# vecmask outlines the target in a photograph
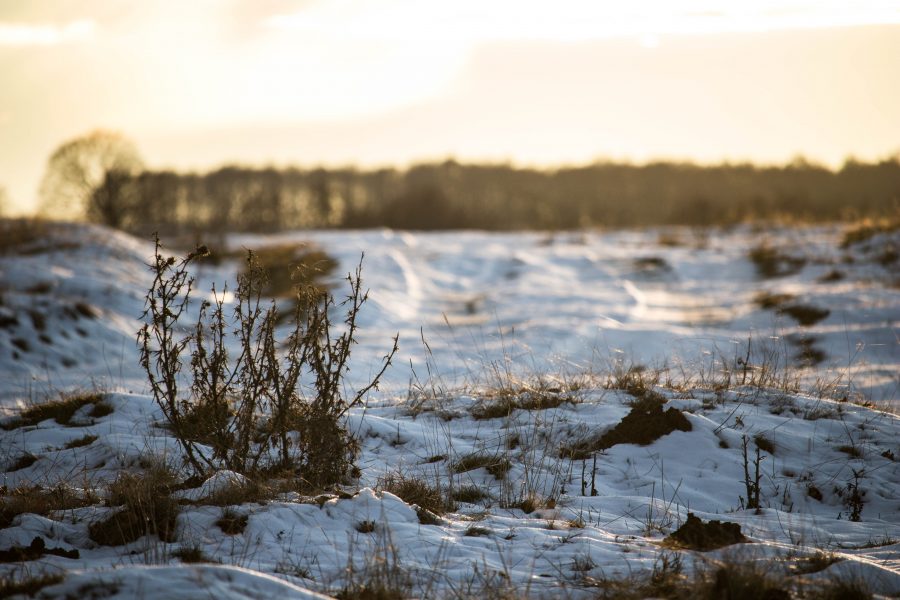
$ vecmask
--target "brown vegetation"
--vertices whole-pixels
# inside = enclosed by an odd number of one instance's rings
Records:
[[[885,218],[895,210],[900,178],[900,161],[890,159],[875,163],[849,162],[836,171],[801,161],[777,168],[732,163],[713,166],[659,162],[642,165],[607,163],[548,170],[497,165],[460,164],[454,161],[417,165],[405,171],[390,169],[362,170],[354,168],[324,169],[226,167],[202,174],[165,171],[137,171],[131,167],[108,170],[104,181],[94,182],[85,217],[143,235],[156,231],[179,232],[267,231],[323,227],[388,227],[412,229],[480,228],[498,230],[583,228],[587,226],[724,225],[756,220],[823,221],[858,217]]]
[[[295,291],[299,299],[289,317],[293,332],[281,341],[275,336],[280,311],[275,303],[264,303],[263,292],[269,278],[252,251],[247,253],[247,270],[238,278],[234,316],[226,317],[224,294],[213,293],[213,300],[203,302],[192,334],[184,335],[180,320],[186,313],[192,287],[187,265],[209,253],[204,245],[180,261],[163,255],[157,237],[152,286],[146,295],[145,325],[139,332],[141,363],[148,376],[153,396],[197,476],[221,466],[252,477],[267,472],[293,470],[302,489],[324,489],[354,476],[358,442],[343,425],[343,418],[350,409],[364,402],[369,391],[376,388],[397,349],[397,338],[385,358],[381,369],[369,383],[347,396],[343,385],[357,329],[357,316],[368,295],[361,288],[361,266],[347,278],[351,292],[340,306],[345,314],[343,334],[335,335],[331,317],[336,307],[332,294],[306,282]],[[186,398],[179,385],[182,354],[190,351],[191,377],[190,393]],[[234,358],[225,350],[228,338],[236,337],[242,352]],[[199,443],[213,448],[212,457],[200,450]]]
[[[34,426],[43,421],[53,419],[60,425],[69,426],[76,412],[86,405],[93,405],[93,407],[86,415],[91,418],[100,418],[112,413],[112,407],[103,402],[103,394],[93,392],[87,393],[65,395],[59,399],[31,406],[12,419],[5,422],[1,425],[3,429],[9,430],[21,427]]]
[[[120,507],[103,520],[92,523],[89,528],[90,538],[101,545],[116,546],[126,544],[148,534],[157,534],[161,540],[169,542],[175,541],[177,519],[180,509],[178,503],[171,495],[176,483],[174,475],[162,466],[153,466],[145,472],[137,474],[124,472],[110,485],[108,503],[112,507]]]

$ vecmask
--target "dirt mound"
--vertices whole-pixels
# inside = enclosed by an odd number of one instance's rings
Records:
[[[631,411],[612,429],[603,434],[597,443],[597,450],[607,449],[617,444],[628,443],[642,445],[647,445],[676,430],[688,432],[692,430],[692,426],[682,412],[674,408],[663,410],[663,401],[652,398],[644,398],[634,403]]]
[[[726,522],[715,520],[705,523],[692,513],[688,513],[687,520],[680,528],[665,539],[665,543],[674,547],[704,551],[708,551],[734,544],[748,542],[747,538],[742,534],[740,525],[733,522]]]
[[[581,440],[562,448],[562,454],[573,460],[584,460],[596,452],[610,448],[615,445],[628,443],[640,445],[649,445],[661,437],[677,430],[687,432],[692,430],[691,424],[681,411],[675,408],[662,409],[665,399],[652,392],[644,392],[642,397],[635,401],[630,412],[617,424],[598,438]]]
[[[0,563],[6,563],[30,561],[39,559],[46,555],[52,555],[70,559],[79,559],[79,554],[78,550],[66,550],[62,548],[53,548],[47,547],[43,538],[39,536],[35,536],[29,546],[13,546],[5,550],[0,550]]]

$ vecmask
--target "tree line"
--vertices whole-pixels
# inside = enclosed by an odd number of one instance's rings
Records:
[[[789,220],[814,222],[895,215],[900,207],[900,156],[873,162],[848,161],[836,170],[800,160],[776,167],[747,164],[700,165],[676,162],[656,162],[640,165],[616,162],[601,162],[585,166],[550,169],[522,168],[504,164],[463,164],[452,160],[417,165],[406,169],[223,167],[203,173],[145,169],[137,163],[102,170],[79,208],[82,217],[144,236],[155,231],[174,233],[268,232],[301,228],[356,228],[385,227],[423,230],[472,228],[493,230],[556,229],[674,225],[726,225],[755,220]]]

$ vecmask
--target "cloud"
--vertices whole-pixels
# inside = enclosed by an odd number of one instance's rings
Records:
[[[900,23],[900,7],[884,0],[858,0],[850,9],[837,0],[759,0],[749,5],[743,0],[636,0],[626,3],[591,0],[557,0],[553,5],[533,0],[459,0],[438,5],[412,0],[383,0],[376,4],[358,0],[335,0],[310,4],[298,11],[274,14],[262,20],[263,28],[299,32],[304,35],[337,36],[383,41],[413,40],[418,42],[455,40],[473,44],[492,41],[537,40],[577,42],[652,34],[698,34],[840,27]]]
[[[82,19],[69,22],[65,25],[45,24],[0,23],[0,46],[47,46],[73,42],[87,41],[93,37],[96,27],[94,20]]]

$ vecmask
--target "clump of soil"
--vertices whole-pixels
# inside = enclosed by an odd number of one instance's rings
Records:
[[[814,306],[799,304],[792,304],[778,308],[778,312],[785,314],[797,321],[800,325],[805,327],[813,325],[826,318],[831,314],[828,309],[819,308]]]
[[[811,336],[797,339],[788,339],[788,341],[798,349],[793,358],[799,366],[812,367],[825,361],[828,355],[822,350],[815,346],[816,338]]]
[[[79,559],[79,554],[78,550],[67,550],[60,548],[48,548],[43,538],[39,536],[35,536],[29,546],[13,546],[6,550],[0,550],[0,563],[6,563],[28,561],[39,559],[46,555],[52,555],[72,559]]]
[[[763,292],[755,296],[755,302],[762,310],[775,310],[780,314],[784,314],[792,318],[802,326],[807,327],[813,325],[826,318],[830,315],[830,310],[796,302],[796,296],[790,294]]]
[[[744,543],[748,541],[741,531],[741,527],[738,523],[714,520],[706,523],[692,513],[688,513],[686,522],[676,531],[670,534],[663,543],[680,548],[702,551],[708,551],[713,550],[737,543]]]
[[[806,258],[786,254],[764,242],[750,251],[748,257],[755,265],[759,278],[763,279],[780,278],[795,274],[801,271],[807,262]]]
[[[692,430],[692,426],[682,412],[673,407],[663,411],[663,401],[653,398],[648,398],[637,402],[632,406],[632,410],[612,429],[606,432],[598,441],[598,450],[607,449],[617,444],[628,443],[642,445],[648,445],[665,435],[677,430],[686,432]]]
[[[575,460],[581,460],[589,457],[592,453],[610,448],[615,445],[627,443],[645,446],[676,430],[688,432],[692,430],[691,424],[681,411],[675,408],[663,409],[664,400],[652,395],[647,395],[634,403],[630,412],[613,428],[594,440],[580,441],[564,449],[563,454]]]
[[[754,301],[762,310],[775,310],[787,303],[795,300],[796,296],[792,294],[780,293],[774,293],[765,291],[756,295]]]

